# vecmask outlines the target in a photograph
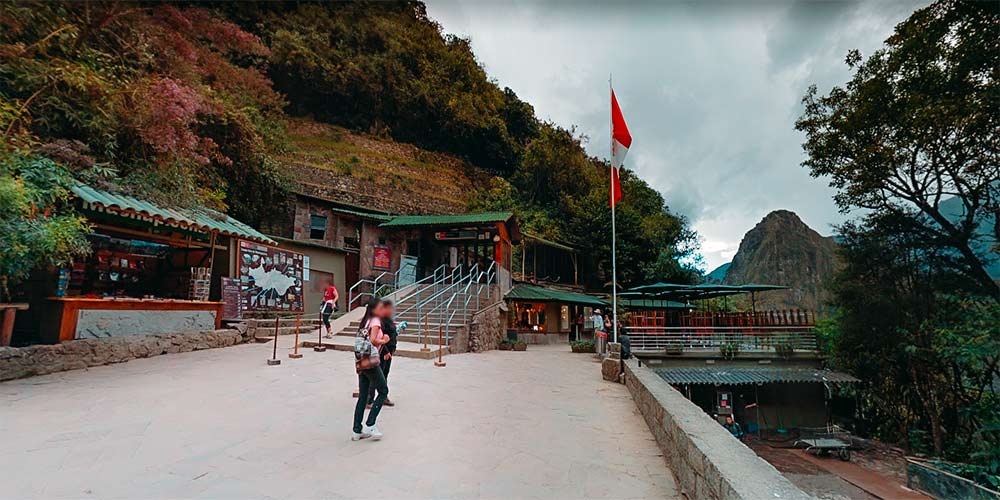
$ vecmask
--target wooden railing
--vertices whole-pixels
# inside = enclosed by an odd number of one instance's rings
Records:
[[[795,309],[773,310],[754,312],[714,312],[704,311],[680,312],[657,310],[632,312],[627,326],[638,327],[761,327],[784,326],[815,326],[816,320],[815,311]]]

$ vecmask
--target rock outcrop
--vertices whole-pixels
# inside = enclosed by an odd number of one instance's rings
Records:
[[[822,311],[826,308],[829,296],[828,285],[837,267],[836,244],[832,237],[824,237],[804,223],[795,213],[785,210],[777,210],[767,215],[745,235],[723,281],[727,284],[763,283],[790,286],[789,290],[758,293],[756,298],[758,307],[779,308],[797,308]]]

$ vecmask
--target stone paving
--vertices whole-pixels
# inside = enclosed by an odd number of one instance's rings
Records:
[[[0,383],[0,470],[4,471],[1,498],[674,498],[678,496],[672,475],[624,386],[601,381],[599,365],[588,355],[568,353],[568,346],[532,347],[526,352],[492,352],[446,356],[447,367],[435,368],[430,361],[401,358],[394,361],[390,395],[399,405],[384,409],[378,424],[386,434],[382,442],[349,441],[354,400],[349,395],[356,382],[350,352],[305,353],[304,359],[290,360],[280,348],[281,366],[265,366],[271,345],[258,344],[163,356],[121,364]]]

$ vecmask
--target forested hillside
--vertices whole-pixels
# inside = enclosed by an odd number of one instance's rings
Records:
[[[305,179],[321,188],[370,179],[352,172],[381,168],[377,183],[412,188],[414,200],[426,194],[428,204],[411,204],[406,210],[424,213],[459,209],[514,208],[532,232],[573,243],[599,263],[610,259],[607,163],[587,156],[570,125],[541,122],[530,105],[489,78],[464,39],[444,35],[420,3],[270,3],[10,2],[0,5],[0,126],[5,184],[21,193],[50,181],[29,176],[38,185],[24,187],[25,174],[50,159],[67,175],[108,188],[125,191],[168,205],[206,204],[255,225],[272,206],[287,202],[288,191],[304,177],[288,173],[314,162],[323,175]],[[625,285],[648,279],[690,280],[694,273],[678,259],[694,254],[696,238],[683,219],[670,212],[661,196],[635,175],[624,175],[626,199],[619,212],[619,265]],[[44,211],[10,209],[21,221],[41,228],[46,216],[72,215],[58,195]],[[494,175],[453,176],[456,165]],[[405,143],[397,151],[397,160],[385,161],[391,142]]]

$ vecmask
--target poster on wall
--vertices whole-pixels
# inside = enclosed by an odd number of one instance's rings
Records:
[[[241,302],[243,311],[279,311],[300,312],[304,310],[303,297],[304,259],[302,254],[244,240],[240,240],[239,275],[241,282]]]
[[[226,277],[221,277],[221,296],[224,304],[223,315],[223,320],[237,320],[242,319],[242,300],[240,280]]]
[[[373,269],[388,270],[391,266],[391,249],[387,246],[375,244],[374,250]]]
[[[418,261],[418,256],[401,255],[398,277],[399,286],[405,286],[416,282],[417,267]]]

